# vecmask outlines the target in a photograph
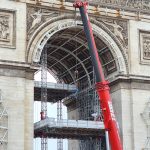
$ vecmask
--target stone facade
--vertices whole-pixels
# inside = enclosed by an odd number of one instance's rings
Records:
[[[33,150],[33,100],[34,86],[33,81],[34,71],[34,61],[39,61],[42,49],[45,43],[54,33],[63,28],[74,26],[73,21],[74,17],[72,5],[69,2],[55,1],[48,3],[44,0],[41,2],[37,0],[33,1],[29,0],[1,0],[0,3],[0,84],[0,89],[3,93],[3,97],[7,103],[8,109],[8,150]],[[141,115],[150,96],[150,40],[150,19],[148,9],[149,11],[149,3],[145,2],[142,7],[140,3],[129,6],[129,4],[122,9],[114,7],[108,7],[92,4],[89,10],[93,29],[96,35],[104,40],[116,57],[120,70],[114,75],[108,77],[111,82],[111,89],[113,104],[116,116],[119,123],[120,131],[123,143],[124,149],[131,150],[140,150],[145,148],[145,142],[147,138],[147,129]],[[75,118],[76,116],[73,111],[69,113],[69,118]],[[138,13],[136,12],[137,7],[142,10]],[[75,144],[72,149],[78,149]],[[78,21],[79,25],[81,22],[79,19]],[[50,15],[47,17],[47,12]],[[77,141],[72,143],[78,143]]]

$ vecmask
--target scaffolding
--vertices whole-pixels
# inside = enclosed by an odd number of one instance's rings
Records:
[[[41,120],[44,120],[47,116],[47,48],[46,46],[43,50],[41,57]],[[48,141],[47,137],[45,133],[42,133],[41,136],[41,150],[48,150]]]
[[[106,148],[104,147],[106,147],[104,143],[105,143],[105,138],[104,137],[100,137],[98,140],[98,138],[94,139],[90,138],[91,139],[81,140],[80,141],[79,145],[80,143],[80,150],[106,150]]]
[[[63,118],[62,117],[62,104],[61,100],[57,102],[57,122],[60,123]],[[63,150],[63,139],[57,139],[57,150]]]
[[[78,114],[77,119],[81,120],[94,121],[99,121],[103,122],[103,116],[100,107],[99,99],[95,88],[95,83],[96,79],[95,78],[94,67],[91,74],[91,86],[89,86],[89,84],[86,79],[86,78],[81,79],[83,80],[77,81],[79,82],[78,85],[79,90],[78,93],[75,94],[73,99],[76,101],[76,110],[78,111],[77,114]],[[105,136],[101,136],[101,137],[94,139],[89,137],[89,139],[83,139],[79,140],[79,146],[80,150],[101,150],[105,150],[106,148],[106,141]]]
[[[89,61],[90,57],[88,57],[88,61],[86,63],[87,58],[80,62],[81,63],[85,62],[85,67],[82,64],[82,68],[83,67],[88,69],[82,70],[81,69],[79,64],[78,66],[78,60],[79,62],[78,56],[79,55],[77,51],[77,47],[72,53],[76,53],[77,54],[73,54],[75,58],[74,60],[75,64],[65,72],[60,73],[58,78],[62,78],[67,75],[65,74],[69,71],[70,71],[72,75],[74,71],[74,81],[70,80],[64,80],[64,82],[70,84],[74,84],[78,86],[75,92],[72,96],[68,96],[72,99],[68,99],[69,103],[74,103],[77,115],[72,119],[77,119],[75,120],[71,120],[71,123],[76,126],[72,127],[68,127],[68,126],[63,128],[62,123],[62,106],[61,101],[54,101],[57,102],[57,123],[54,124],[50,126],[44,125],[46,126],[40,127],[37,131],[35,128],[35,137],[39,137],[43,132],[43,136],[45,132],[45,136],[52,139],[51,135],[56,138],[59,138],[57,142],[57,148],[58,150],[62,150],[63,148],[63,143],[62,138],[66,137],[67,138],[72,139],[75,137],[79,137],[78,140],[80,150],[102,150],[106,149],[106,145],[105,134],[104,129],[102,133],[101,131],[100,127],[95,131],[99,133],[98,130],[100,130],[101,134],[99,134],[93,133],[98,136],[94,136],[93,138],[93,134],[89,134],[91,131],[90,127],[86,129],[85,125],[81,130],[81,128],[77,128],[79,124],[77,124],[74,121],[78,120],[80,123],[80,120],[89,122],[90,121],[96,123],[99,121],[103,121],[103,116],[101,115],[101,111],[99,105],[99,99],[95,89],[95,77],[94,70],[90,65]],[[42,82],[43,88],[41,85],[41,90],[43,93],[41,92],[41,96],[44,92],[46,94],[43,98],[41,97],[43,111],[41,108],[41,112],[45,112],[44,115],[47,116],[47,92],[48,85],[43,83],[47,83],[44,76],[41,82]],[[44,54],[45,49],[42,54],[41,61],[42,66],[46,65],[46,69],[45,69],[47,72],[47,58],[42,58],[47,55],[45,54],[44,56]],[[49,69],[56,65],[59,61],[58,61],[48,67],[50,68]],[[55,51],[57,51],[57,49],[48,54],[49,56]],[[102,49],[106,52],[107,48],[106,47]],[[63,58],[64,59],[66,58],[66,54]],[[60,92],[61,90],[62,89],[57,90]],[[66,134],[64,136],[64,130]],[[66,122],[70,121],[70,120],[66,121]],[[59,127],[57,126],[59,123]],[[92,126],[91,124],[88,126]],[[48,98],[51,100],[53,99]],[[42,121],[46,120],[44,119],[45,120],[40,120]],[[44,75],[44,73],[41,74]],[[44,71],[44,66],[43,69]],[[63,94],[66,96],[64,93]],[[71,131],[71,136],[70,134]]]
[[[104,121],[101,119],[103,119],[99,105],[99,100],[94,88],[95,87],[90,87],[85,89],[81,92],[78,94],[77,99],[79,119],[85,120],[102,121]],[[80,150],[85,150],[83,149],[90,150],[95,150],[99,149],[101,150],[106,149],[105,144],[105,139],[104,137],[100,139],[99,139],[80,140]]]
[[[5,105],[4,102],[2,99],[1,90],[0,93],[0,150],[7,150],[7,146],[8,140],[7,141],[8,137],[8,115],[6,105],[5,107],[6,103]]]
[[[54,118],[50,118],[48,117],[45,119],[35,123],[34,126],[34,133],[35,138],[40,137],[41,133],[43,132],[47,132],[47,136],[50,138],[57,138],[78,139],[82,139],[80,140],[87,139],[94,139],[99,138],[104,136],[104,126],[103,122],[99,121],[95,121],[77,120],[69,120],[65,119],[59,120],[59,122]]]
[[[75,79],[79,82],[75,84],[78,85],[78,89],[76,93],[71,95],[67,97],[63,100],[65,105],[68,107],[68,112],[74,110],[76,110],[76,118],[73,119],[80,120],[84,120],[88,121],[99,122],[97,121],[103,122],[103,116],[100,107],[99,98],[96,91],[95,86],[95,80],[96,82],[94,70],[93,68],[91,75],[90,74],[91,83],[91,87],[89,84],[86,77],[79,79]],[[92,138],[90,135],[86,138],[88,139],[83,138],[79,139],[78,144],[79,142],[79,149],[82,150],[106,150],[106,141],[109,139],[106,139],[105,134],[104,132],[104,135],[97,138]]]

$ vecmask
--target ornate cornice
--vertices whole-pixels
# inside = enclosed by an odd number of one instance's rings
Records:
[[[150,13],[149,11],[150,9],[150,2],[147,0],[135,0],[137,1],[131,0],[119,0],[121,1],[115,0],[90,0],[88,1],[91,6],[93,6],[97,5],[101,7],[105,7],[106,9],[106,7],[112,9],[119,9],[117,10],[121,9],[119,10],[123,9],[127,11],[137,11],[135,12],[139,11],[145,13]],[[74,0],[66,0],[66,2],[74,2]]]
[[[97,6],[95,7],[103,8],[114,9],[119,11],[122,10],[132,12],[139,12],[147,14],[150,14],[150,2],[147,0],[135,0],[137,1],[131,0],[119,0],[121,1],[115,0],[89,0],[89,5],[90,3],[91,8]],[[72,9],[70,4],[68,3],[74,3],[74,0],[60,0],[55,2],[52,0],[46,1],[48,0],[10,0],[12,1],[25,3],[37,5],[42,6],[53,6],[57,8],[66,9]]]

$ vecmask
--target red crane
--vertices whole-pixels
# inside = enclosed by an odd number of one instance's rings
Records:
[[[104,75],[102,68],[102,67],[97,50],[94,38],[92,29],[88,15],[87,10],[87,8],[88,2],[76,1],[73,6],[76,8],[79,8],[83,24],[84,28],[84,30],[88,44],[90,56],[91,56],[93,66],[95,71],[96,77],[96,88],[99,98],[100,102],[100,106],[103,114],[105,130],[108,131],[109,136],[109,140],[111,148],[111,150],[123,150],[123,149],[120,138],[118,129],[117,124],[114,113],[112,105],[112,102],[110,94],[110,89],[108,83],[109,82],[105,80]]]

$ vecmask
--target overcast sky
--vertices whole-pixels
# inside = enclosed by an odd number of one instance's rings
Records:
[[[50,117],[57,118],[57,104],[52,104],[48,103],[48,107],[46,108],[48,108],[47,113],[49,118]],[[40,120],[40,114],[41,106],[40,104],[42,103],[38,102],[34,102],[34,122],[36,122]],[[48,150],[57,150],[57,139],[49,139],[48,142]],[[37,139],[34,139],[34,150],[41,150],[41,141],[38,137]],[[47,75],[48,77],[47,76],[47,81],[50,82],[56,83],[56,81],[53,76],[48,73]],[[62,116],[63,114],[63,119],[67,119],[67,110],[65,106],[63,106],[63,112]],[[67,140],[63,140],[63,150],[68,150],[68,144]],[[39,73],[35,74],[35,79],[36,81],[40,81],[41,79],[41,72],[37,72]]]

